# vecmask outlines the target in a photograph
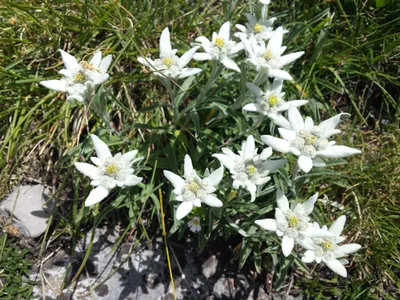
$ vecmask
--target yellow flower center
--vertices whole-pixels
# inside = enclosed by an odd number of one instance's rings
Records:
[[[314,145],[316,141],[317,138],[315,136],[311,135],[307,135],[304,137],[305,145]]]
[[[17,21],[18,20],[14,17],[11,17],[8,21],[10,25],[15,25]]]
[[[106,175],[110,176],[114,176],[119,172],[120,168],[114,164],[111,164],[107,166],[105,171]]]
[[[253,28],[254,30],[254,32],[258,33],[262,31],[264,28],[264,26],[260,24],[256,23]]]
[[[189,190],[194,193],[197,193],[199,191],[200,187],[196,182],[192,182],[187,185]]]
[[[298,217],[296,216],[290,216],[288,219],[288,221],[289,227],[294,228],[298,227],[300,221]]]
[[[256,174],[257,172],[257,168],[253,165],[247,165],[246,167],[246,171],[245,171],[247,175],[252,176]]]
[[[167,57],[168,58],[163,58],[162,60],[165,66],[167,66],[169,69],[173,64],[173,60],[171,58]]]
[[[329,251],[333,250],[334,246],[335,245],[331,242],[326,240],[324,240],[321,245],[322,247],[325,251]]]
[[[199,220],[195,219],[192,220],[193,225],[197,225],[195,226],[199,225]]]
[[[271,60],[273,58],[273,54],[272,54],[271,50],[268,50],[264,52],[263,57],[263,58],[267,60]]]
[[[225,42],[223,38],[219,37],[217,37],[215,43],[218,48],[223,48],[225,44]]]
[[[269,106],[274,107],[278,104],[279,100],[277,96],[273,95],[268,98],[268,102]]]
[[[74,78],[74,81],[80,83],[81,83],[85,82],[86,78],[86,76],[82,73],[80,72],[76,74]]]

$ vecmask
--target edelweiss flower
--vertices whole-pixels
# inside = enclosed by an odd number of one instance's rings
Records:
[[[187,224],[189,227],[190,231],[194,232],[195,233],[200,231],[201,230],[200,219],[199,217],[193,217]]]
[[[356,149],[345,146],[337,146],[334,141],[327,141],[334,134],[340,133],[340,129],[335,129],[340,120],[342,115],[349,115],[344,113],[339,114],[321,123],[315,127],[313,121],[310,117],[306,117],[305,122],[296,107],[291,106],[288,111],[289,121],[286,128],[278,128],[279,132],[283,139],[277,138],[267,135],[261,136],[262,141],[277,151],[284,153],[290,152],[299,157],[298,161],[298,165],[300,169],[307,173],[311,170],[313,166],[318,167],[325,167],[325,162],[318,157],[336,158],[345,157],[355,154],[361,153],[361,151]]]
[[[230,39],[230,22],[225,22],[221,27],[218,34],[214,32],[212,36],[212,41],[203,36],[198,37],[195,41],[202,47],[205,52],[199,53],[194,54],[193,59],[201,61],[206,60],[217,60],[221,62],[226,68],[241,72],[238,66],[232,59],[233,56],[243,49],[242,43],[237,43],[231,40]]]
[[[308,263],[315,261],[319,263],[322,261],[333,271],[343,277],[347,277],[347,273],[346,269],[343,265],[348,263],[348,261],[344,259],[339,259],[348,254],[354,253],[361,248],[361,245],[355,243],[342,245],[337,245],[346,239],[339,235],[342,233],[346,220],[346,216],[342,215],[334,222],[328,230],[326,225],[321,228],[333,235],[333,237],[315,238],[307,238],[302,242],[302,246],[307,249],[302,258],[303,262]],[[315,222],[313,227],[320,229],[319,224]]]
[[[143,178],[133,175],[134,169],[132,169],[132,164],[144,158],[141,157],[134,159],[138,152],[137,149],[123,154],[119,153],[114,156],[113,157],[107,145],[92,133],[91,137],[96,151],[97,157],[91,157],[91,160],[96,166],[86,163],[75,162],[74,164],[78,171],[92,179],[91,185],[98,187],[91,191],[85,202],[85,206],[89,206],[98,203],[108,196],[109,192],[115,187],[132,186],[136,185],[141,182]]]
[[[285,102],[284,97],[285,93],[281,93],[283,81],[279,79],[275,79],[273,82],[272,87],[268,84],[267,88],[264,92],[258,87],[252,83],[248,83],[246,84],[253,94],[254,94],[256,102],[247,104],[243,108],[244,110],[249,111],[258,112],[273,119],[277,119],[281,112],[288,110],[290,106],[298,107],[304,105],[309,102],[306,100],[296,100]]]
[[[98,86],[104,83],[109,77],[107,71],[112,61],[112,56],[109,55],[102,59],[102,55],[99,51],[95,53],[93,57],[89,62],[85,61],[78,62],[76,58],[61,49],[57,50],[61,52],[63,62],[66,68],[58,72],[66,77],[59,80],[53,80],[41,81],[40,84],[48,88],[56,91],[67,92],[68,94],[67,101],[71,103],[75,100],[83,103],[90,93]]]
[[[181,202],[176,212],[176,218],[179,220],[183,218],[190,213],[194,206],[201,207],[201,202],[213,207],[220,207],[224,204],[218,199],[214,193],[216,190],[215,186],[222,180],[224,170],[223,166],[211,173],[208,177],[201,179],[193,168],[192,162],[190,156],[186,154],[184,161],[184,179],[169,171],[165,170],[163,172],[166,178],[171,182],[174,187],[173,193],[177,196],[176,199]]]
[[[237,37],[241,38],[239,37],[245,38],[249,40],[251,44],[254,43],[259,43],[267,40],[271,38],[274,33],[272,26],[276,18],[265,19],[263,18],[257,19],[255,15],[247,13],[245,15],[248,21],[245,26],[240,24],[236,24],[235,27],[242,32],[240,32],[233,34]]]
[[[168,28],[165,28],[162,33],[160,37],[159,45],[160,49],[160,58],[153,61],[149,58],[138,57],[138,61],[148,67],[156,75],[162,77],[166,77],[174,79],[182,79],[198,73],[202,71],[202,69],[196,68],[186,68],[187,63],[188,64],[199,47],[194,47],[181,56],[180,58],[176,55],[177,49],[172,49],[170,38],[170,34]]]
[[[314,205],[318,197],[318,192],[312,196],[304,203],[293,204],[290,209],[288,200],[282,191],[277,190],[276,198],[278,207],[275,211],[275,219],[266,219],[256,220],[255,223],[266,230],[275,231],[278,236],[282,237],[282,252],[286,257],[290,255],[293,249],[295,242],[298,242],[308,236],[317,237],[330,237],[333,235],[328,232],[314,227],[309,223],[310,219],[308,216],[310,215],[314,207]]]
[[[250,135],[245,142],[242,143],[241,151],[239,151],[239,155],[234,154],[230,149],[226,148],[221,149],[224,154],[213,154],[225,167],[229,169],[233,179],[233,188],[237,189],[243,187],[249,191],[251,195],[251,202],[255,201],[257,185],[262,185],[266,183],[270,180],[269,173],[280,168],[286,164],[286,160],[267,160],[272,154],[272,148],[264,149],[261,154],[257,154],[258,151],[255,147],[254,137]]]
[[[255,68],[259,72],[265,72],[270,77],[274,77],[286,80],[292,80],[292,78],[288,72],[280,69],[292,62],[304,54],[304,51],[293,53],[287,55],[281,56],[286,49],[286,47],[281,47],[284,31],[282,27],[278,27],[269,40],[266,47],[264,42],[258,44],[254,43],[245,38],[241,37],[244,48],[248,56],[248,60]]]

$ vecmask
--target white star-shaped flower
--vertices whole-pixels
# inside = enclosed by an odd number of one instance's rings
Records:
[[[111,190],[115,187],[134,186],[141,182],[143,178],[133,174],[134,170],[132,164],[144,158],[141,157],[134,159],[138,152],[137,149],[123,154],[119,153],[114,156],[113,157],[107,145],[92,133],[91,137],[96,151],[97,157],[91,157],[91,161],[96,165],[92,165],[87,163],[75,162],[74,164],[78,171],[91,179],[91,185],[98,186],[91,191],[85,202],[85,206],[90,206],[99,202],[106,198]]]
[[[244,49],[242,43],[237,43],[230,39],[230,21],[223,23],[218,33],[214,32],[213,33],[211,42],[208,38],[203,36],[197,37],[194,44],[198,44],[202,46],[202,47],[205,52],[201,53],[196,53],[192,58],[199,61],[210,60],[216,60],[221,62],[226,68],[231,69],[235,71],[240,72],[238,65],[233,61],[232,57],[236,55],[240,51]]]
[[[271,38],[274,33],[272,26],[276,18],[265,19],[263,18],[258,19],[254,14],[246,13],[245,15],[248,21],[245,26],[240,24],[236,24],[235,26],[240,32],[233,34],[237,37],[242,37],[248,39],[252,43],[259,43],[267,40]]]
[[[258,72],[265,72],[268,77],[273,77],[285,80],[292,80],[291,76],[288,72],[281,69],[288,64],[294,61],[304,54],[304,51],[297,52],[281,56],[286,49],[286,47],[282,47],[282,42],[284,31],[281,26],[274,31],[274,33],[269,40],[267,45],[263,42],[257,44],[250,41],[247,38],[241,37],[241,41],[248,56],[248,62],[251,63]]]
[[[275,219],[265,219],[257,220],[254,222],[265,230],[274,231],[278,236],[282,237],[282,251],[285,257],[290,255],[294,247],[294,244],[307,237],[330,237],[333,235],[323,230],[314,227],[309,223],[310,219],[309,216],[313,210],[316,201],[318,197],[318,192],[309,198],[306,202],[294,204],[290,207],[288,200],[282,191],[277,190],[276,198],[278,206],[275,211]]]
[[[322,122],[317,127],[309,116],[304,120],[296,107],[291,106],[288,111],[288,121],[285,128],[278,128],[279,132],[283,139],[278,138],[268,135],[261,136],[262,141],[277,151],[284,153],[290,152],[299,157],[298,161],[298,165],[300,169],[307,173],[311,170],[313,166],[318,167],[323,167],[327,164],[319,157],[334,158],[339,158],[361,153],[360,150],[344,146],[337,146],[335,141],[328,140],[332,135],[340,133],[340,130],[335,128],[340,121],[341,116],[349,114],[342,113]]]
[[[149,58],[138,57],[138,61],[142,64],[146,66],[156,75],[160,77],[166,77],[174,79],[182,79],[199,73],[203,70],[199,68],[186,68],[187,64],[188,64],[199,47],[194,47],[189,50],[180,57],[180,58],[176,55],[177,49],[172,49],[169,30],[168,28],[165,28],[162,33],[160,37],[159,45],[160,49],[160,58],[153,60]]]
[[[189,227],[190,231],[194,232],[195,233],[201,231],[200,218],[198,217],[193,217],[187,224]]]
[[[255,97],[255,102],[246,105],[242,108],[247,111],[258,112],[273,119],[277,119],[282,112],[288,110],[290,106],[298,107],[306,104],[309,102],[306,100],[299,100],[285,101],[284,99],[285,93],[281,93],[283,81],[280,79],[275,79],[271,87],[268,80],[267,88],[264,92],[258,87],[252,83],[248,83],[246,84]]]
[[[255,147],[254,137],[250,134],[246,141],[242,143],[241,150],[238,151],[238,155],[233,153],[229,148],[221,148],[223,154],[212,154],[228,169],[229,169],[233,179],[233,188],[238,189],[242,187],[248,190],[251,195],[251,202],[255,201],[257,186],[262,185],[268,182],[272,178],[268,176],[270,172],[274,171],[282,167],[286,164],[287,160],[267,160],[272,154],[272,148],[267,148],[263,150],[261,154],[257,154],[258,151]]]
[[[342,233],[346,220],[346,216],[342,215],[333,223],[329,229],[329,231],[325,224],[321,229],[332,234],[334,237],[316,238],[307,238],[300,244],[306,249],[308,249],[304,254],[302,258],[303,262],[308,263],[315,261],[318,263],[323,262],[333,271],[343,277],[347,277],[347,272],[345,266],[343,265],[349,262],[341,257],[358,251],[361,247],[361,245],[354,243],[351,244],[337,245],[345,240],[345,238],[339,235]],[[314,228],[320,229],[320,227],[318,223],[314,222]]]
[[[216,190],[215,186],[219,184],[222,179],[224,170],[223,166],[213,172],[207,177],[201,179],[193,168],[191,159],[189,155],[185,155],[184,162],[184,174],[183,178],[169,171],[165,170],[163,172],[165,177],[171,182],[174,187],[173,193],[176,195],[176,199],[182,203],[178,207],[176,213],[176,218],[179,220],[187,216],[194,207],[201,207],[201,202],[213,207],[220,207],[224,204],[218,199],[214,193]]]
[[[82,61],[78,63],[77,59],[59,48],[65,68],[58,72],[65,77],[58,80],[53,80],[41,81],[40,84],[48,88],[56,91],[67,92],[68,94],[67,101],[71,103],[75,100],[79,102],[84,102],[87,98],[94,90],[98,86],[104,83],[109,77],[107,71],[112,61],[112,56],[109,55],[102,59],[102,55],[100,51],[96,52],[90,61]]]

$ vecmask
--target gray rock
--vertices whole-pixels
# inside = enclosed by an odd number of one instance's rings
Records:
[[[218,264],[218,261],[215,255],[212,255],[203,263],[202,268],[202,272],[203,274],[207,279],[213,276],[216,272]]]
[[[12,193],[6,197],[7,198],[0,203],[0,215],[6,218],[12,215],[13,216],[12,225],[16,226],[24,236],[36,238],[43,234],[47,227],[47,222],[49,217],[49,213],[51,209],[51,203],[44,207],[43,206],[48,199],[49,191],[41,185],[27,185],[25,186],[20,186],[14,189]]]

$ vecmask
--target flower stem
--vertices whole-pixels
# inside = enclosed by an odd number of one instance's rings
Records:
[[[217,60],[213,60],[212,63],[212,68],[211,73],[205,86],[204,89],[201,90],[200,94],[197,98],[196,101],[196,105],[197,105],[202,102],[202,101],[205,97],[208,91],[209,91],[213,84],[219,76],[222,70],[222,67],[220,63],[219,65]]]

